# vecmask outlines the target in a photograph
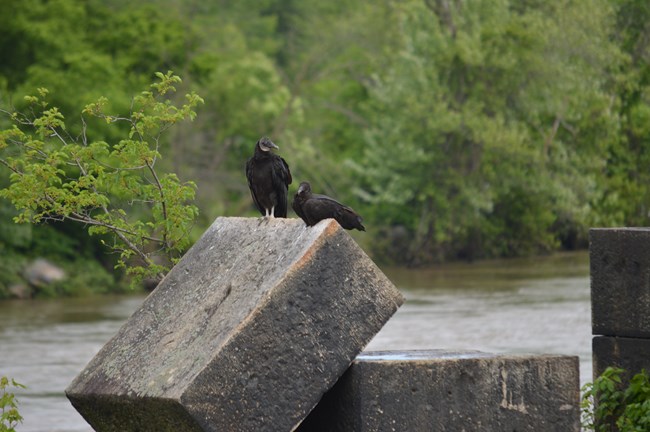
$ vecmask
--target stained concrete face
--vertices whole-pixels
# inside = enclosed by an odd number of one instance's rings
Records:
[[[590,259],[592,318],[592,330],[594,335],[617,336],[650,338],[650,229],[642,228],[617,228],[613,229],[590,229]]]
[[[120,330],[73,381],[66,392],[74,406],[97,431],[251,431],[289,431],[296,427],[323,395],[345,371],[355,357],[403,302],[403,298],[391,283],[335,221],[327,220],[308,228],[298,219],[219,218],[173,269]]]
[[[354,432],[387,431],[430,432],[437,431],[513,431],[550,432],[579,431],[579,365],[577,357],[561,356],[510,356],[487,354],[474,351],[457,352],[429,351],[379,352],[363,352],[354,362],[345,374],[299,427],[299,432]]]
[[[622,388],[628,387],[629,379],[643,369],[650,370],[650,229],[643,228],[590,229],[590,256],[592,315],[592,331],[595,336],[592,342],[593,364],[593,379],[597,379],[609,366],[623,368],[622,381]],[[597,426],[605,426],[617,431],[615,425],[608,423],[600,425],[601,419],[596,419]]]
[[[592,343],[594,369],[593,369],[594,379],[603,373],[608,366],[624,368],[623,377],[623,381],[628,382],[631,377],[643,370],[650,371],[650,339],[631,338],[621,337],[598,336],[593,338]]]

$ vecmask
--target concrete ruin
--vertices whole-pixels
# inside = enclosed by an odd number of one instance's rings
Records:
[[[650,228],[610,228],[590,230],[590,260],[593,344],[594,378],[602,374],[608,366],[623,367],[625,380],[644,369],[650,371]]]
[[[309,228],[299,219],[218,218],[116,334],[66,389],[67,397],[96,431],[290,431],[298,425],[403,302],[401,294],[334,219]]]
[[[328,392],[299,428],[298,432],[351,432],[396,431],[422,432],[433,431],[520,431],[543,432],[579,431],[579,359],[574,356],[542,355],[497,355],[474,351],[455,352],[440,350],[365,352],[360,354],[333,389]]]
[[[474,352],[419,351],[359,353],[404,301],[400,293],[335,220],[325,220],[310,228],[298,219],[218,218],[109,342],[97,354],[66,390],[69,400],[96,431],[315,431],[398,431],[421,432],[456,430],[579,431],[579,379],[577,358],[564,356],[510,356]]]

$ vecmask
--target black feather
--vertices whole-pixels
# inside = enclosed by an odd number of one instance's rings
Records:
[[[273,153],[270,148],[278,148],[270,139],[263,137],[256,144],[254,154],[246,163],[246,175],[253,202],[263,216],[270,214],[272,209],[274,217],[287,217],[287,204],[288,186],[293,181],[287,162],[281,157]]]
[[[295,195],[293,200],[292,207],[296,213],[308,226],[312,226],[324,219],[331,218],[335,219],[344,229],[355,229],[365,231],[365,227],[362,224],[362,218],[352,209],[325,195],[315,194],[311,193],[311,188],[309,182],[302,182],[299,187],[298,191]]]

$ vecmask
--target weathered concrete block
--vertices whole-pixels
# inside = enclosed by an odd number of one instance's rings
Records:
[[[650,338],[650,228],[614,228],[612,229],[590,229],[590,261],[592,316],[592,331],[594,335],[638,337]]]
[[[117,333],[75,379],[66,392],[73,405],[97,431],[292,431],[344,372],[357,355],[402,303],[402,297],[392,284],[334,220],[326,220],[308,229],[300,219],[218,218]]]
[[[398,431],[421,432],[452,431],[525,431],[544,432],[579,431],[579,363],[577,357],[551,355],[539,356],[507,356],[475,352],[450,352],[433,350],[427,351],[366,352],[359,355],[347,372],[326,395],[299,427],[299,432],[333,432]]]
[[[606,368],[610,366],[622,368],[625,370],[623,374],[623,379],[626,383],[634,375],[638,373],[643,369],[650,372],[650,339],[643,339],[619,337],[598,336],[593,338],[592,343],[593,365],[593,375],[594,379],[604,372]]]

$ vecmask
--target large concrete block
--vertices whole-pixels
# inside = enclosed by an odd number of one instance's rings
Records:
[[[334,220],[326,220],[308,229],[300,219],[218,218],[117,333],[65,390],[71,402],[96,431],[292,431],[345,371],[357,355],[402,303],[403,299],[393,285]]]
[[[634,375],[640,372],[644,369],[650,372],[650,339],[643,339],[619,337],[598,336],[593,338],[592,342],[593,364],[593,377],[594,379],[604,372],[608,366],[624,368],[623,379],[626,383]]]
[[[590,229],[590,259],[592,318],[592,330],[594,335],[638,337],[650,338],[650,228],[614,228],[612,229]]]
[[[370,432],[397,431],[420,432],[455,431],[519,431],[550,432],[579,431],[579,365],[577,357],[551,355],[539,356],[525,356],[495,355],[473,351],[463,352],[430,351],[365,352],[358,356],[350,368],[299,427],[298,432]]]

